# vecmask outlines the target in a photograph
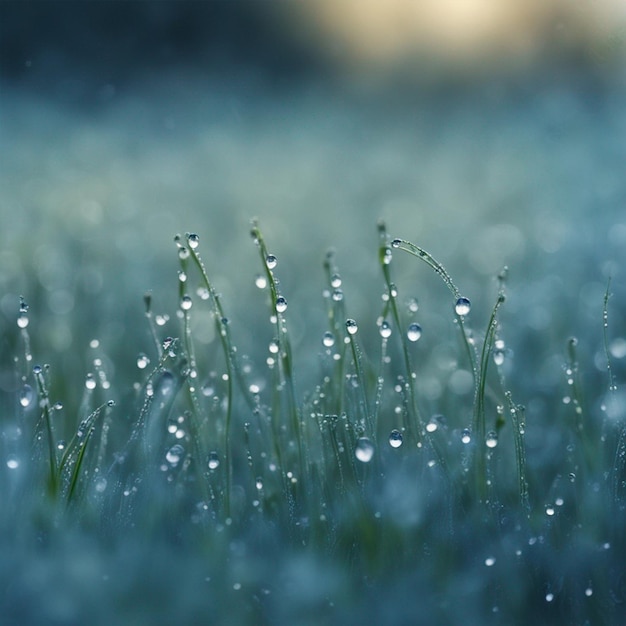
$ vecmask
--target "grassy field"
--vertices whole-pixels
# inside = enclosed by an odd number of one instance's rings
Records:
[[[623,563],[626,552],[625,312],[625,91],[617,79],[563,73],[557,82],[540,77],[519,81],[372,95],[311,83],[289,87],[176,75],[82,98],[75,85],[43,98],[34,91],[4,89],[0,185],[1,440],[0,601],[7,624],[152,623],[447,623],[620,623],[626,597]]]

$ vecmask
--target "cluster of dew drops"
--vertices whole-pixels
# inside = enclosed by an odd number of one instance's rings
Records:
[[[357,441],[355,449],[355,456],[361,463],[369,463],[373,458],[375,451],[374,443],[367,436],[362,436]],[[468,315],[471,309],[471,301],[466,297],[461,296],[456,299],[454,309],[456,314],[461,317]],[[408,327],[406,335],[408,340],[415,343],[422,337],[422,327],[416,322],[411,322]],[[396,450],[403,445],[403,433],[397,429],[392,429],[388,438],[389,445]],[[379,324],[379,331],[383,339],[389,338],[392,333],[391,325],[385,320],[381,320]],[[345,324],[348,335],[353,336],[358,332],[358,324],[354,319],[348,318]],[[491,449],[495,448],[498,442],[497,433],[491,430],[486,436],[486,446]],[[324,333],[322,343],[327,348],[331,348],[335,344],[335,339],[332,333],[328,331]],[[468,445],[471,441],[471,431],[466,427],[461,433],[461,442]],[[437,428],[437,422],[433,418],[426,427],[427,432],[434,432]],[[413,313],[417,311],[417,301],[413,299],[409,303],[409,310]],[[503,352],[503,345],[498,345],[498,358]],[[335,281],[340,285],[340,278]]]

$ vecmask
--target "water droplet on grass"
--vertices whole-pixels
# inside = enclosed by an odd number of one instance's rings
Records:
[[[494,350],[493,355],[494,363],[498,366],[502,365],[504,362],[505,354],[503,350],[498,349]]]
[[[471,309],[471,303],[469,299],[465,297],[461,297],[457,299],[455,306],[455,311],[459,316],[463,316],[468,315]]]
[[[19,313],[17,320],[17,324],[19,328],[23,329],[27,327],[29,323],[29,319],[26,313],[22,312]]]
[[[463,444],[469,444],[471,441],[471,433],[469,429],[463,429],[462,433],[461,434],[461,440]]]
[[[389,445],[394,448],[398,448],[402,445],[403,441],[403,435],[399,430],[395,429],[390,432],[389,438]]]
[[[324,333],[323,340],[322,339],[324,347],[331,347],[334,345],[335,341],[334,335],[330,332],[328,332],[328,331]]]
[[[214,470],[218,468],[220,464],[219,456],[218,456],[217,452],[210,452],[208,458],[208,467],[210,470]]]
[[[26,383],[21,390],[19,400],[22,407],[26,408],[32,403],[34,399],[34,395],[35,395],[31,386]]]
[[[426,426],[426,431],[430,433],[432,433],[436,431],[438,427],[438,423],[435,419],[431,419]]]
[[[418,312],[419,306],[416,298],[410,298],[407,302],[407,307],[409,311],[409,312],[414,313]]]
[[[379,330],[381,337],[386,338],[390,337],[391,333],[392,335],[392,330],[390,324],[385,320],[383,320],[380,326]]]
[[[418,341],[422,334],[422,329],[420,325],[416,323],[411,323],[408,328],[407,333],[407,337],[409,341],[414,342]]]
[[[181,247],[178,251],[178,253],[179,259],[184,260],[188,259],[190,255],[190,253],[188,249],[184,247]]]
[[[270,254],[266,256],[266,264],[268,268],[268,269],[273,270],[277,265],[278,261],[275,255]]]
[[[188,244],[191,249],[196,249],[199,245],[199,237],[197,234],[193,233],[188,233],[187,236],[187,240]]]
[[[391,243],[391,246],[394,248],[398,248],[401,244],[401,239],[393,239]]]
[[[285,298],[281,296],[278,296],[276,300],[276,311],[280,313],[282,313],[286,311],[287,307],[287,303]]]
[[[184,310],[190,310],[193,304],[191,297],[188,295],[184,295],[181,300],[180,307]]]
[[[358,331],[358,326],[355,320],[349,318],[346,322],[346,329],[349,334],[352,335],[356,334]]]
[[[184,448],[179,444],[175,444],[170,448],[166,454],[166,460],[170,465],[175,466],[179,463],[181,458],[184,453]]]
[[[374,452],[374,446],[370,439],[366,437],[362,437],[358,439],[357,444],[355,450],[355,455],[358,460],[364,463],[370,462],[373,456]]]
[[[487,434],[486,439],[486,446],[489,448],[494,448],[497,446],[498,442],[498,436],[496,432],[495,431],[491,431]]]
[[[330,280],[330,282],[331,286],[335,289],[339,288],[342,284],[342,280],[339,274],[333,274]]]
[[[144,353],[140,353],[137,358],[137,367],[140,369],[144,369],[149,365],[150,361],[150,359]]]
[[[87,390],[92,390],[96,388],[96,380],[93,374],[92,373],[88,373],[85,380],[85,386]]]

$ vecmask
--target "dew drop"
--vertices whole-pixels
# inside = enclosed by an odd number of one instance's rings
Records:
[[[335,342],[335,338],[333,334],[328,331],[324,333],[323,340],[322,339],[324,347],[331,347],[333,346]]]
[[[426,426],[426,431],[430,433],[432,433],[436,431],[438,427],[438,423],[435,419],[431,419]]]
[[[15,456],[11,455],[12,456],[9,456],[6,462],[8,469],[17,469],[19,466],[19,462],[17,458]]]
[[[188,259],[190,255],[190,253],[188,249],[184,247],[180,247],[182,248],[179,248],[178,253],[179,259],[184,260]]]
[[[469,299],[465,297],[461,297],[457,299],[455,306],[455,311],[457,315],[462,316],[468,315],[471,309],[471,303]]]
[[[161,315],[160,314],[155,316],[155,323],[159,326],[163,326],[169,321],[169,317],[167,314]]]
[[[389,439],[389,445],[394,448],[398,448],[402,445],[403,441],[403,435],[399,430],[395,429],[390,432]]]
[[[355,320],[349,318],[346,322],[346,329],[349,334],[352,335],[356,334],[358,331],[358,326]]]
[[[175,466],[179,463],[181,458],[184,453],[184,448],[179,444],[175,444],[170,448],[166,454],[166,460],[170,465]]]
[[[191,309],[193,303],[191,297],[188,295],[184,295],[181,300],[180,306],[182,310],[187,310]]]
[[[149,365],[150,361],[150,359],[144,353],[140,353],[137,358],[137,367],[140,369],[144,369]]]
[[[214,470],[218,468],[220,464],[219,456],[218,456],[217,452],[213,452],[215,451],[209,453],[208,460],[208,467],[210,470]]]
[[[276,300],[276,310],[278,313],[282,313],[286,311],[287,307],[287,303],[285,298],[282,296],[278,296]]]
[[[341,275],[334,273],[331,277],[330,282],[331,286],[335,289],[338,289],[342,284],[342,280],[340,276]]]
[[[392,248],[398,248],[401,244],[401,239],[393,239],[391,243]]]
[[[263,489],[263,480],[261,477],[257,477],[256,480],[255,485],[258,491]]]
[[[112,407],[115,406],[115,402],[114,400],[110,400],[106,402],[108,407]]]
[[[268,269],[272,270],[277,266],[278,262],[278,261],[275,255],[270,254],[266,256],[266,264],[268,268]]]
[[[407,333],[407,337],[409,341],[414,342],[418,341],[422,334],[422,329],[420,325],[416,323],[411,323],[408,328]]]
[[[374,446],[370,439],[366,437],[362,437],[358,439],[357,444],[355,450],[355,455],[358,460],[364,463],[370,462],[373,456],[374,452]]]
[[[196,249],[199,245],[199,237],[197,234],[193,233],[189,233],[188,235],[187,233],[187,240],[188,244],[191,249]]]
[[[486,446],[489,448],[494,448],[497,446],[498,442],[498,436],[496,432],[495,431],[491,431],[487,434],[486,439]]]
[[[35,395],[31,386],[27,384],[25,384],[22,389],[20,393],[19,400],[22,407],[26,408],[32,403],[34,399],[34,395]]]
[[[381,337],[386,338],[390,337],[391,333],[392,335],[392,330],[390,324],[385,320],[383,320],[380,326],[379,330]]]
[[[258,274],[255,279],[255,286],[259,289],[265,289],[267,286],[267,279],[264,275]]]
[[[93,374],[92,373],[88,373],[85,380],[85,386],[87,390],[92,390],[96,388],[96,380]]]
[[[27,327],[29,323],[29,319],[27,314],[24,312],[20,312],[17,319],[17,324],[19,328],[23,329]]]
[[[392,252],[390,248],[386,247],[384,250],[383,256],[382,258],[383,264],[388,265],[391,263],[392,259]]]
[[[338,288],[334,289],[332,293],[332,297],[333,301],[337,302],[341,302],[344,298],[344,293],[342,289]]]
[[[496,560],[495,557],[487,557],[485,560],[485,564],[487,567],[491,567],[495,564]]]
[[[469,429],[463,429],[462,433],[461,434],[461,440],[463,444],[469,444],[471,441],[471,433]]]
[[[183,283],[187,281],[187,273],[181,270],[178,272],[178,276],[179,282]]]
[[[36,376],[40,375],[42,372],[42,367],[39,365],[35,365],[33,368],[33,374]]]

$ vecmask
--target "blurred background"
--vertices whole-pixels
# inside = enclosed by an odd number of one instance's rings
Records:
[[[474,306],[472,323],[483,328],[496,291],[494,277],[505,263],[510,266],[510,304],[502,315],[523,367],[540,367],[570,334],[589,331],[593,347],[600,337],[602,298],[609,273],[616,298],[624,299],[626,165],[626,5],[619,0],[572,1],[560,0],[359,0],[303,2],[244,2],[2,1],[0,7],[0,320],[4,348],[14,346],[20,294],[29,302],[35,360],[53,362],[66,377],[83,376],[90,366],[89,340],[97,336],[112,358],[109,367],[133,371],[136,353],[149,347],[142,295],[151,289],[157,312],[169,312],[173,319],[163,333],[176,335],[177,261],[172,237],[178,232],[198,232],[203,256],[245,351],[253,353],[263,297],[253,285],[259,265],[249,233],[250,218],[257,217],[274,254],[302,367],[315,366],[325,325],[322,263],[327,249],[335,247],[349,311],[375,337],[382,285],[377,259],[377,220],[384,217],[391,235],[417,242],[442,261]],[[418,297],[425,339],[450,297],[435,277],[411,259],[397,259],[398,284],[402,295]],[[612,318],[616,334],[624,331],[623,307]],[[210,329],[198,327],[199,336],[210,345]]]

